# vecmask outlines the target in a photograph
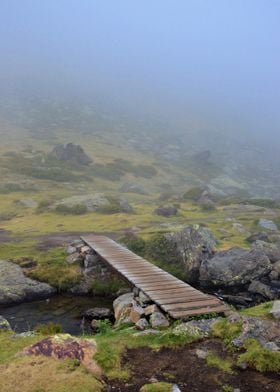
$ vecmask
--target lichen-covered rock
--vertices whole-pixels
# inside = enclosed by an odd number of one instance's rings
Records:
[[[194,320],[180,324],[173,329],[173,334],[178,335],[185,335],[197,337],[207,337],[211,334],[211,330],[212,326],[216,323],[219,318],[214,318],[210,319]]]
[[[256,280],[266,275],[268,275],[272,268],[272,266],[268,258],[261,250],[253,249],[248,251],[248,250],[236,247],[228,250],[216,253],[214,257],[203,261],[200,267],[200,283],[204,286],[227,286],[244,285],[251,282],[252,280]]]
[[[140,330],[144,330],[149,327],[149,322],[144,318],[139,319],[135,324],[135,327]]]
[[[10,331],[11,329],[11,327],[9,323],[4,317],[0,315],[0,331]]]
[[[38,299],[48,298],[50,296],[56,293],[56,289],[45,283],[39,282],[35,280],[29,278],[24,275],[23,271],[20,266],[11,262],[0,260],[0,305],[5,305]]]
[[[67,334],[61,334],[48,337],[24,349],[19,355],[30,355],[52,357],[58,359],[70,359],[79,360],[85,367],[89,371],[93,373],[98,376],[102,375],[101,374],[101,369],[96,363],[93,358],[97,351],[97,347],[95,341],[92,339],[87,339],[77,338]]]
[[[171,206],[168,206],[164,207],[159,207],[154,210],[154,213],[160,216],[168,217],[176,215],[178,211],[176,207]]]

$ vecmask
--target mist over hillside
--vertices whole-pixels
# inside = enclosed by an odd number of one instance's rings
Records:
[[[173,170],[173,186],[179,187],[179,191],[195,185],[210,186],[212,192],[225,196],[231,195],[239,195],[251,197],[268,197],[276,199],[280,197],[280,175],[278,169],[280,162],[279,148],[270,139],[265,143],[247,134],[240,135],[188,124],[180,124],[175,121],[165,121],[158,115],[141,115],[127,111],[114,105],[77,99],[30,97],[26,98],[11,97],[2,97],[0,109],[2,147],[8,147],[11,140],[17,141],[22,150],[31,144],[34,148],[40,144],[45,146],[54,146],[59,143],[71,142],[74,134],[76,140],[82,145],[85,137],[96,136],[105,143],[109,143],[116,148],[120,147],[124,149],[150,154],[158,164],[171,166]],[[112,150],[112,159],[116,158]]]

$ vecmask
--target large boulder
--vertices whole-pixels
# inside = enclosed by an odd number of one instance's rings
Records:
[[[204,286],[236,286],[248,284],[253,280],[257,280],[270,272],[272,268],[271,264],[267,256],[262,251],[257,249],[247,250],[236,247],[216,253],[214,257],[210,259],[206,259],[201,263],[200,270],[200,283]]]
[[[248,291],[254,294],[258,294],[267,299],[271,299],[270,300],[275,298],[275,294],[274,293],[269,286],[257,280],[253,280],[250,284],[248,288]]]
[[[83,314],[83,317],[90,320],[96,319],[97,320],[102,320],[107,319],[112,317],[112,310],[108,308],[102,308],[94,307],[96,308],[91,308],[86,310]]]
[[[47,284],[36,281],[25,276],[20,266],[11,262],[0,260],[0,305],[5,305],[9,304],[16,303],[38,299],[47,298],[52,295],[56,293],[56,289]]]
[[[74,209],[78,207],[84,207],[85,211],[93,212],[93,211],[110,213],[119,212],[129,213],[133,212],[133,209],[125,198],[121,197],[112,198],[101,193],[94,194],[82,195],[73,196],[63,199],[55,203],[51,208],[54,209],[59,209],[62,211],[67,209],[69,210]]]
[[[50,155],[61,161],[70,161],[77,164],[82,165],[88,165],[92,163],[92,159],[86,154],[81,146],[72,143],[68,143],[66,144],[62,144],[55,146]]]
[[[217,242],[210,230],[200,226],[196,225],[194,226],[188,226],[177,232],[165,234],[164,237],[166,246],[166,250],[172,260],[181,264],[185,271],[187,282],[194,283],[198,281],[201,262],[213,256]]]

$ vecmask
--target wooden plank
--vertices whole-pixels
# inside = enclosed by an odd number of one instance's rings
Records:
[[[184,297],[179,297],[162,299],[160,300],[161,302],[161,306],[166,305],[173,304],[177,304],[184,303],[187,301],[198,301],[203,302],[210,298],[201,297],[196,294],[192,294]]]
[[[209,307],[197,309],[181,311],[169,311],[170,316],[176,319],[181,318],[187,317],[195,315],[211,313],[221,313],[229,309],[224,305],[219,305],[221,306],[213,307]]]
[[[196,296],[200,298],[207,298],[207,296],[202,293],[194,291],[193,292],[189,291],[171,293],[170,292],[162,291],[158,292],[150,293],[147,291],[145,291],[148,296],[158,300],[167,300],[175,298],[188,298]]]
[[[168,288],[178,288],[185,287],[183,283],[178,282],[168,283]],[[158,283],[154,283],[152,287],[156,288],[158,291],[158,288],[159,286],[166,287],[166,284],[162,282]],[[142,286],[143,290],[150,289],[151,289],[151,285],[149,284],[143,283]]]
[[[215,300],[196,301],[191,301],[183,303],[170,304],[168,305],[162,304],[163,309],[168,312],[168,311],[173,310],[179,310],[177,311],[183,310],[199,308],[203,308],[214,305],[218,306],[221,304],[217,301],[219,300],[213,299]]]

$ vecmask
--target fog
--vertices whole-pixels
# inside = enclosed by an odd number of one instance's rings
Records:
[[[0,48],[1,52],[0,73],[2,97],[8,96],[19,97],[25,96],[74,98],[116,107],[124,113],[136,115],[142,118],[148,116],[175,124],[179,129],[207,130],[211,136],[211,131],[218,130],[226,134],[237,134],[279,142],[280,54],[280,27],[279,23],[280,5],[279,1],[239,0],[232,1],[216,0],[172,0],[135,1],[55,0],[40,1],[34,0],[0,0]]]

